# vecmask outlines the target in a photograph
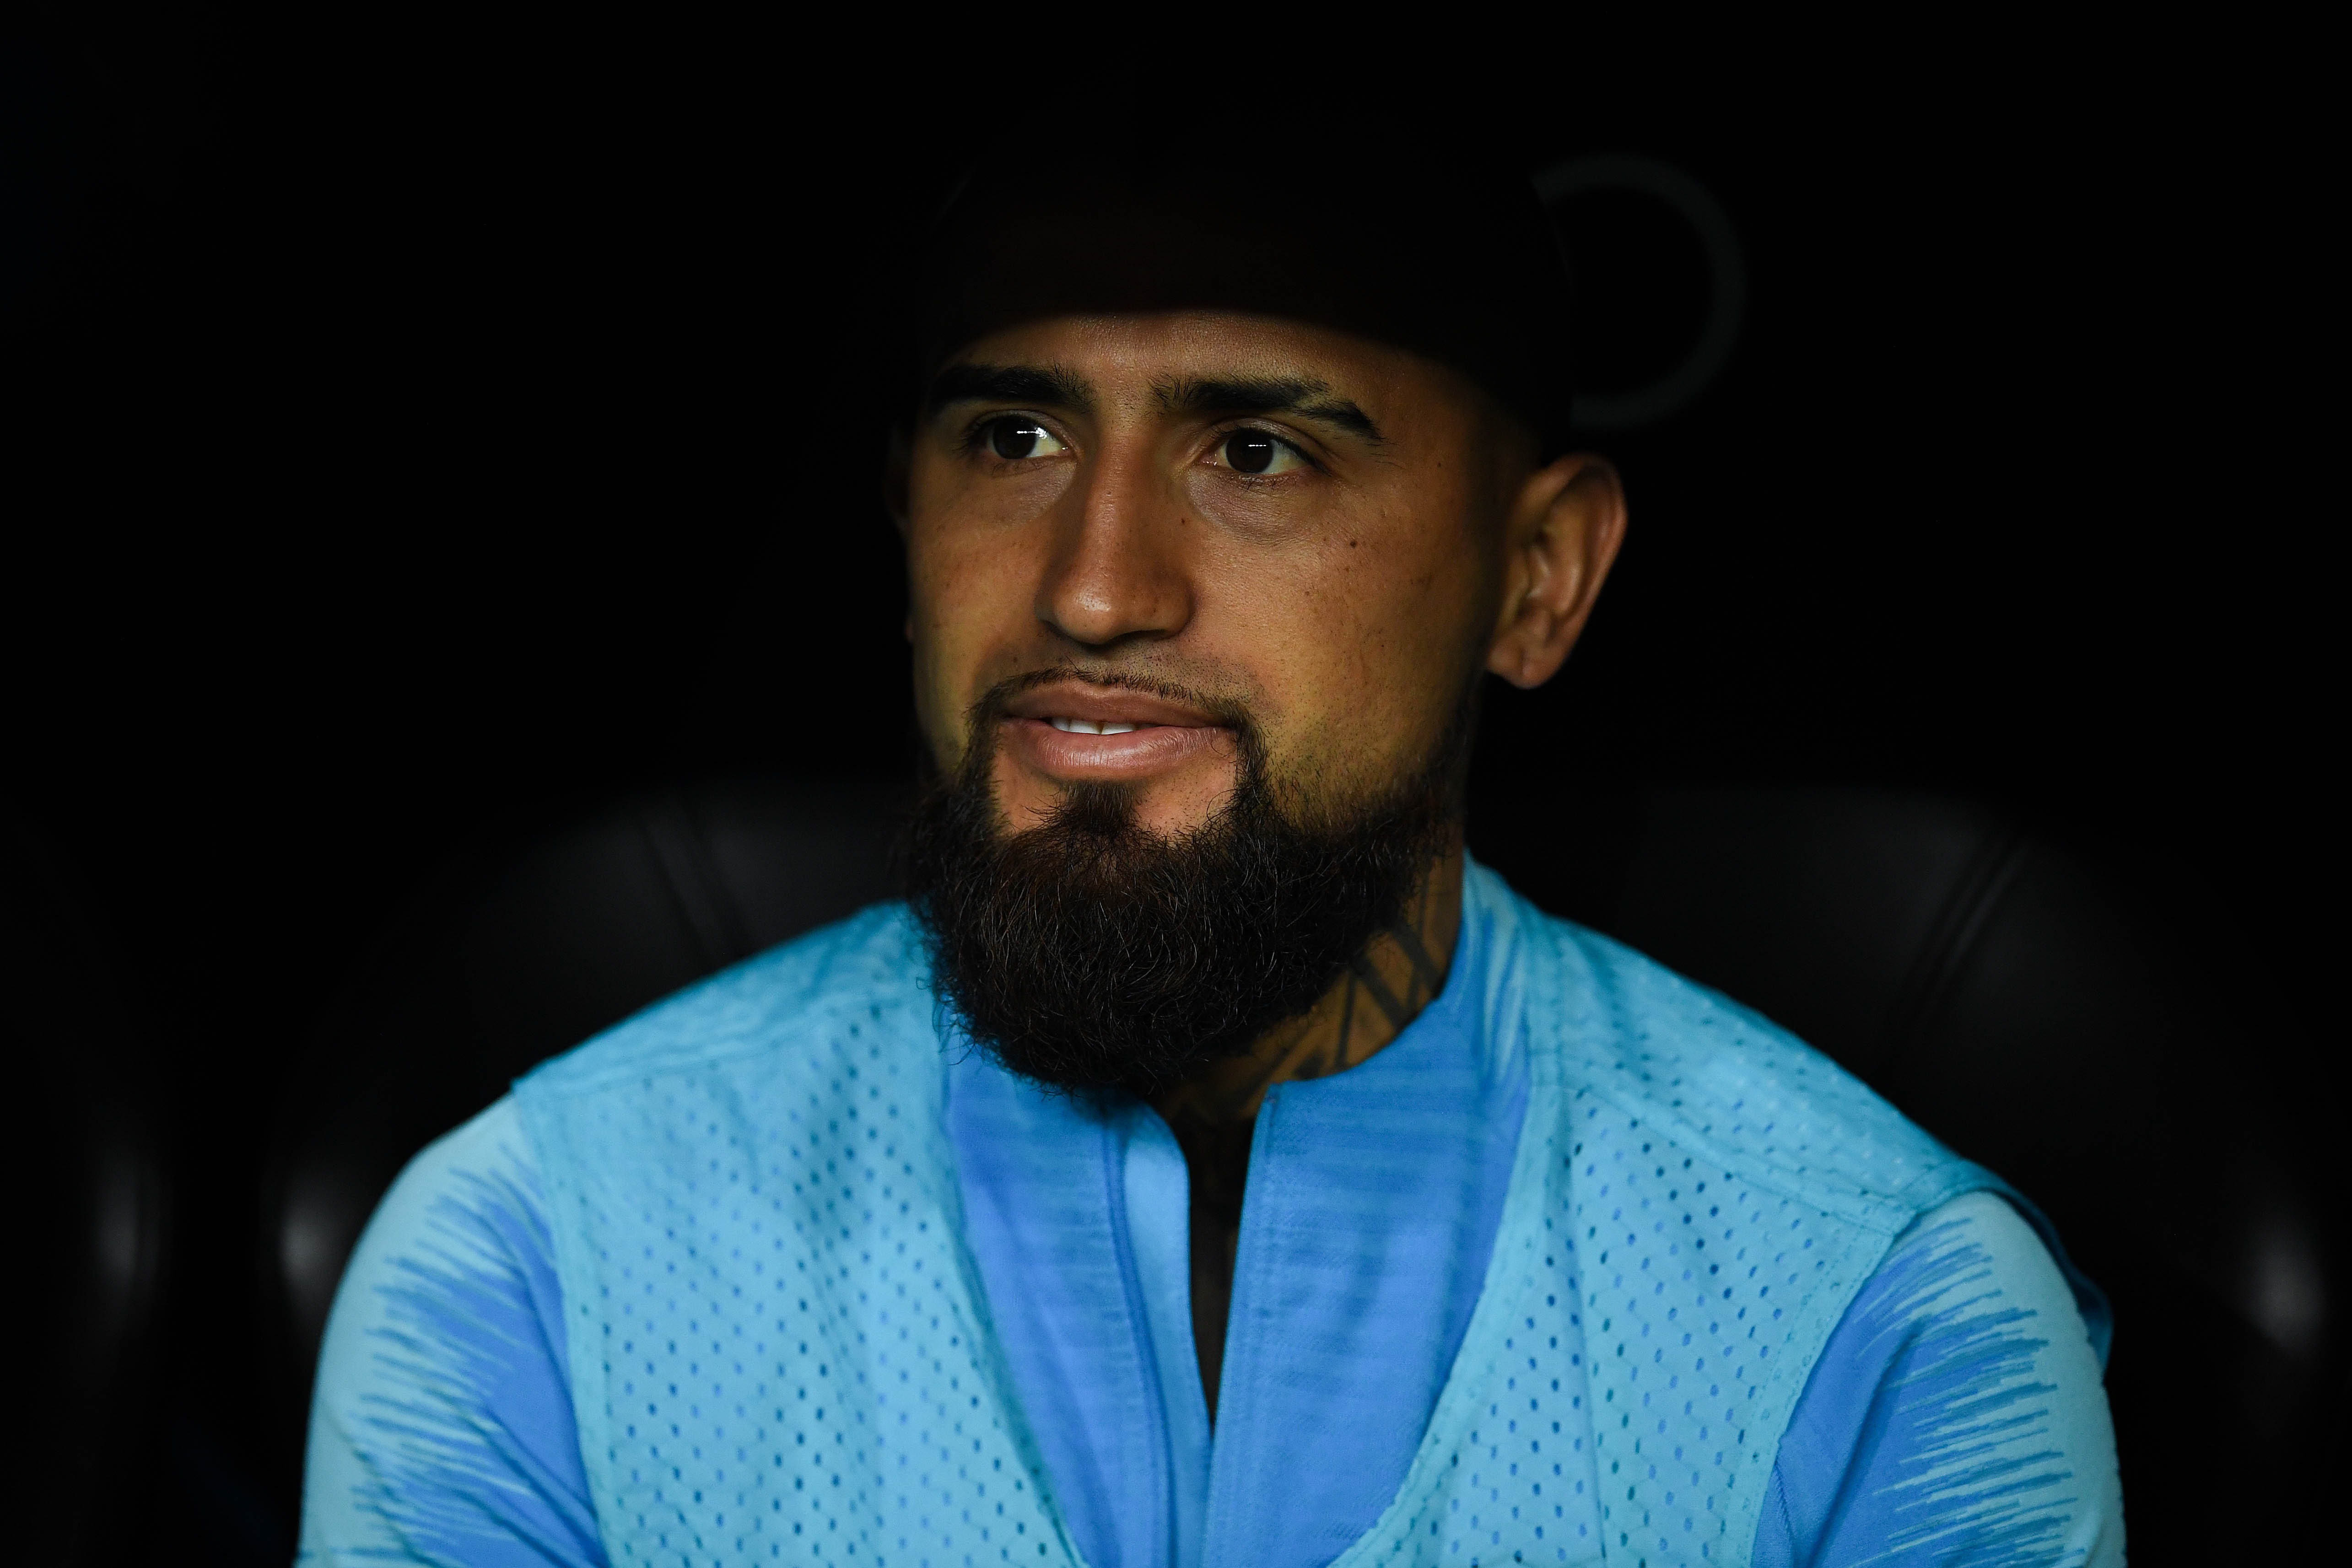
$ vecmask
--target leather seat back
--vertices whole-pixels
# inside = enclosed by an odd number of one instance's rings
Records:
[[[45,1564],[127,1563],[139,1549],[158,1457],[158,1345],[168,1220],[166,1166],[157,1099],[158,1070],[104,937],[73,881],[40,840],[12,819],[0,820],[0,998],[5,998],[4,1051],[15,1109],[5,1147],[6,1189],[16,1200],[9,1275],[20,1309],[11,1422],[22,1439],[12,1479],[23,1500],[7,1522],[9,1561]]]
[[[286,1086],[269,1195],[266,1297],[282,1315],[284,1396],[289,1421],[305,1408],[318,1346],[341,1270],[370,1214],[403,1166],[428,1143],[495,1102],[513,1078],[648,1004],[733,962],[888,895],[890,847],[907,793],[902,785],[865,781],[814,786],[738,779],[646,792],[517,844],[488,843],[436,870],[341,991]]]

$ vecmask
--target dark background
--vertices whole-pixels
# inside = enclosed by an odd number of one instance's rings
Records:
[[[6,796],[80,873],[169,1065],[177,1149],[171,1497],[225,1561],[283,1559],[299,1438],[255,1390],[259,1166],[283,1066],[355,957],[434,862],[647,781],[738,771],[903,775],[911,755],[899,563],[878,499],[879,436],[898,369],[877,349],[893,260],[961,162],[992,147],[992,104],[1052,89],[1058,64],[1015,47],[961,57],[952,17],[914,62],[903,39],[461,23],[393,13],[328,23],[203,6],[37,15],[0,65],[5,572]],[[1371,67],[1367,102],[1478,98],[1530,170],[1583,152],[1638,152],[1696,175],[1731,214],[1748,266],[1748,312],[1731,362],[1704,398],[1653,428],[1595,437],[1626,474],[1634,529],[1583,648],[1549,689],[1492,695],[1471,835],[1590,831],[1568,802],[1655,781],[1769,780],[1927,786],[1986,801],[2105,864],[2212,950],[2252,960],[2282,1082],[2315,1081],[2332,1054],[2344,846],[2325,736],[2341,727],[2334,661],[2336,405],[2313,384],[2338,358],[2340,179],[2293,38],[1740,37],[1643,47],[1566,34],[1502,39],[1426,77]],[[1706,301],[1697,242],[1660,208],[1621,195],[1571,208],[1590,390],[1650,381],[1696,340]],[[1345,68],[1310,23],[1202,26],[1199,68],[1265,73],[1268,121],[1202,128],[1233,145],[1235,188],[1271,200],[1345,140],[1279,120],[1283,70]],[[1051,175],[1052,148],[995,148]]]

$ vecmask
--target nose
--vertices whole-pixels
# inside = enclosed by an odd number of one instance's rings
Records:
[[[1187,537],[1196,527],[1145,460],[1106,454],[1066,502],[1034,610],[1038,619],[1066,640],[1093,651],[1175,637],[1189,624],[1194,609]]]

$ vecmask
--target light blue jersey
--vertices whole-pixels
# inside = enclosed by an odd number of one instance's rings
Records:
[[[952,1046],[942,1099],[968,1249],[999,1349],[1067,1541],[1092,1568],[1238,1563],[1295,1568],[1334,1562],[1395,1510],[1486,1292],[1529,1103],[1529,1060],[1486,1028],[1497,923],[1467,918],[1445,992],[1394,1043],[1357,1070],[1270,1094],[1254,1143],[1218,1424],[1211,1432],[1190,1331],[1185,1168],[1171,1134],[1146,1106],[1052,1096]],[[930,1562],[921,1528],[863,1554],[777,1523],[756,1551],[686,1540],[651,1550],[632,1521],[603,1519],[582,1449],[562,1277],[540,1154],[511,1099],[426,1151],[389,1195],[351,1264],[328,1334],[315,1406],[302,1545],[306,1563]],[[2000,1196],[1978,1190],[1916,1218],[1843,1307],[1776,1442],[1760,1514],[1738,1549],[1686,1560],[1782,1563],[2120,1563],[2121,1508],[2097,1358],[2068,1282],[2032,1227]],[[1544,1561],[1640,1561],[1607,1496],[1624,1461],[1564,1432],[1547,1489],[1495,1449],[1543,1514]],[[736,1444],[751,1466],[783,1429],[689,1399],[654,1399],[680,1445]],[[1585,1353],[1554,1336],[1554,1359],[1580,1368]],[[746,1287],[777,1288],[747,1263]]]

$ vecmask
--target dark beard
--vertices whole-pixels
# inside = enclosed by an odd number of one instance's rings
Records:
[[[929,790],[909,835],[910,901],[928,934],[937,982],[971,1038],[1012,1071],[1068,1091],[1120,1088],[1147,1098],[1250,1046],[1271,1027],[1307,1012],[1380,931],[1398,923],[1431,862],[1448,843],[1471,716],[1467,701],[1429,764],[1368,807],[1310,827],[1280,810],[1247,716],[1228,716],[1239,744],[1238,786],[1230,802],[1200,829],[1170,838],[1140,827],[1129,787],[1089,784],[1070,789],[1048,822],[1014,834],[1003,831],[990,783],[998,700],[983,704],[961,777]]]

